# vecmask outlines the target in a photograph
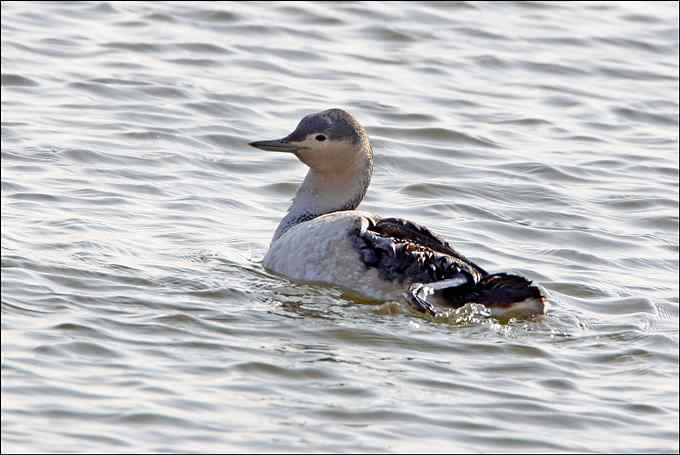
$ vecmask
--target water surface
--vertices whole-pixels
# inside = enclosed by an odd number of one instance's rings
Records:
[[[678,3],[665,3],[311,3],[2,3],[2,452],[65,451],[354,451],[417,452],[488,451],[666,452],[678,449]],[[246,143],[286,135],[303,115],[332,107],[348,109],[368,128],[376,154],[376,174],[362,209],[425,223],[486,269],[517,272],[535,281],[549,294],[551,307],[545,318],[502,323],[467,310],[438,321],[425,320],[396,305],[360,305],[336,289],[296,285],[266,272],[260,264],[270,238],[306,169],[292,157],[258,152]]]

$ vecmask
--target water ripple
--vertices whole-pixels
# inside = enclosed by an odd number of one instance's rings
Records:
[[[2,6],[2,452],[109,451],[385,452],[454,451],[677,452],[678,382],[678,3],[424,2],[385,6],[378,3],[85,4],[4,2]],[[306,169],[290,155],[257,153],[247,142],[286,135],[305,114],[330,107],[349,108],[368,129],[375,152],[375,176],[362,208],[387,216],[402,216],[427,225],[485,268],[520,273],[535,281],[548,295],[549,311],[543,318],[498,321],[473,305],[434,319],[420,316],[398,302],[366,302],[338,288],[291,283],[262,269],[261,258]]]

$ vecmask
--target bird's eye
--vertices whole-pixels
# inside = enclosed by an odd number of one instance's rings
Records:
[[[315,138],[316,140],[321,142],[326,140],[326,137],[323,135],[317,135]]]

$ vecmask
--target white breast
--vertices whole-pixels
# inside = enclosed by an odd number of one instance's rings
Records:
[[[368,221],[371,215],[365,212],[351,210],[331,213],[300,224],[292,228],[272,243],[264,261],[265,268],[297,281],[319,282],[334,285],[357,292],[365,297],[384,300],[399,299],[405,290],[406,286],[380,279],[377,269],[367,269],[351,241],[351,233]]]

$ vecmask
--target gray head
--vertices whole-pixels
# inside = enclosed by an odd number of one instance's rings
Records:
[[[357,163],[357,159],[366,158],[371,162],[372,154],[367,135],[364,129],[350,113],[340,109],[331,109],[308,115],[303,118],[293,132],[283,139],[252,142],[250,145],[263,150],[294,153],[299,159],[314,170],[322,173],[339,172]]]
[[[372,150],[365,130],[350,114],[340,109],[331,109],[308,115],[302,119],[295,130],[284,139],[253,142],[250,145],[263,150],[292,153],[311,168],[298,190],[289,211],[280,223],[274,235],[273,240],[277,239],[293,226],[321,215],[337,211],[355,209],[364,197],[370,182],[373,170]]]

